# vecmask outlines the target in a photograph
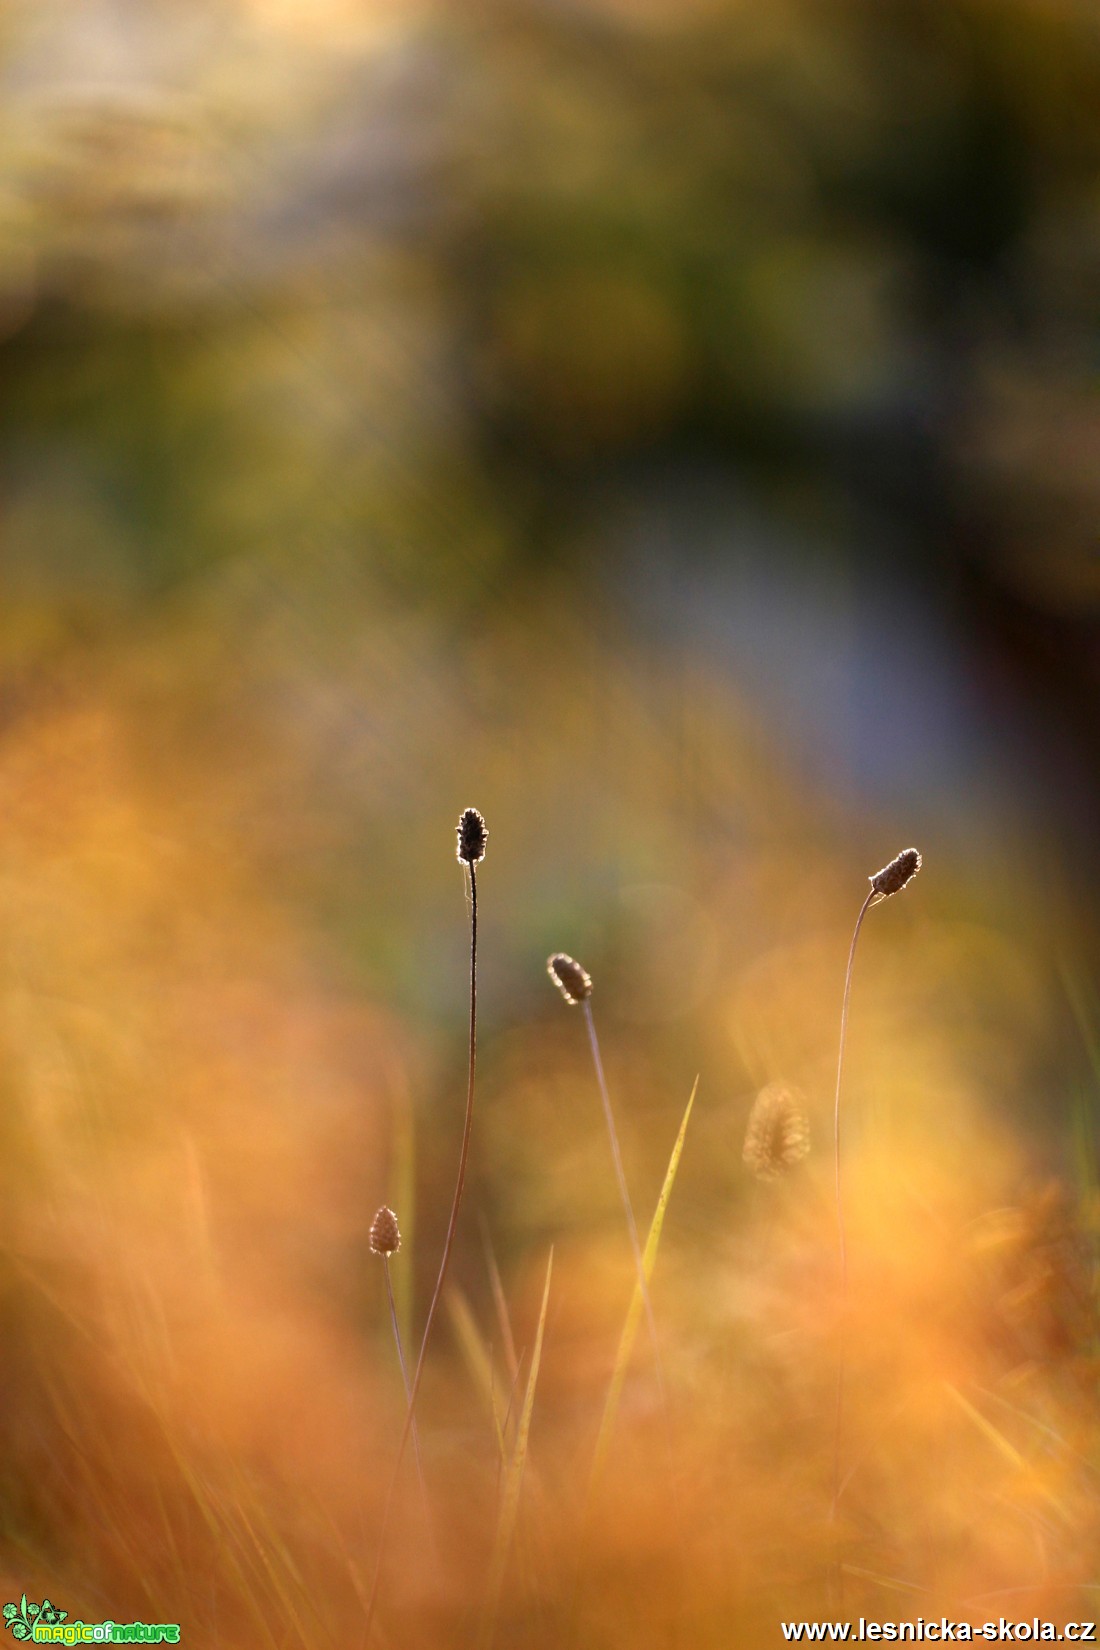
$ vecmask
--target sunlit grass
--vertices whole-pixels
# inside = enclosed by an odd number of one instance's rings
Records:
[[[468,1646],[482,1628],[510,1645],[774,1642],[780,1620],[827,1615],[837,1565],[851,1613],[1089,1618],[1098,1549],[1095,1240],[1084,1122],[1074,1125],[1075,1183],[1064,1185],[1017,1123],[1016,1066],[1044,1035],[1052,990],[1018,936],[967,906],[946,864],[875,933],[876,964],[859,975],[845,1070],[848,1304],[838,1299],[828,1120],[850,888],[872,862],[832,843],[788,898],[806,856],[797,791],[757,752],[750,779],[768,798],[736,865],[700,834],[680,840],[675,872],[662,857],[672,826],[658,811],[631,837],[645,775],[656,798],[669,770],[626,671],[610,714],[630,761],[609,771],[604,743],[571,728],[569,773],[591,799],[594,862],[621,829],[624,861],[596,880],[579,850],[567,856],[507,792],[508,762],[477,745],[487,793],[499,796],[480,1112],[465,1216],[417,1410],[437,1554],[428,1545],[414,1472],[399,1485],[374,1639],[379,1646]],[[241,776],[206,728],[180,739],[179,774],[130,762],[151,733],[130,677],[124,694],[92,683],[84,708],[26,729],[9,748],[3,1040],[5,1053],[5,1551],[12,1596],[48,1596],[86,1619],[178,1619],[195,1642],[314,1650],[353,1639],[365,1621],[386,1486],[405,1413],[382,1279],[367,1250],[369,1219],[381,1198],[417,1192],[420,1217],[393,1270],[397,1311],[417,1334],[434,1277],[461,1118],[464,949],[439,936],[455,924],[453,862],[422,869],[419,823],[407,853],[422,892],[400,902],[380,887],[372,919],[394,939],[422,924],[421,991],[395,1009],[384,965],[350,978],[335,941],[258,871],[287,855],[293,822],[216,853],[268,768]],[[641,1302],[583,1040],[568,1037],[541,970],[561,899],[576,903],[601,966],[602,1026],[626,1172],[652,1222],[645,1256],[665,1351],[669,1426],[637,1335]],[[630,925],[673,911],[709,945],[679,1018],[653,1017],[657,978],[631,993],[658,961],[630,926],[617,952],[618,879],[674,875],[678,894],[629,902]],[[753,1094],[775,1080],[804,1093],[812,1150],[772,1182],[750,1177],[740,1155]],[[833,1381],[842,1342],[848,1369],[839,1517],[829,1525]],[[738,805],[718,722],[703,740],[717,794]],[[534,669],[524,737],[536,748],[555,682]],[[671,1084],[704,1071],[686,1115]],[[211,764],[205,793],[190,784],[199,742]],[[1074,998],[1084,1050],[1091,1018],[1085,991]],[[566,761],[546,734],[548,769]]]

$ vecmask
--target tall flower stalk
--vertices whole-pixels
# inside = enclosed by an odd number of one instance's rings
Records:
[[[432,1328],[441,1298],[453,1248],[466,1176],[473,1125],[476,1060],[477,958],[477,866],[484,857],[488,835],[484,819],[476,808],[466,808],[461,816],[457,829],[457,859],[468,871],[470,894],[470,976],[467,1097],[456,1184],[439,1272],[426,1320],[410,1397],[406,1434],[410,1426]]]
[[[840,1115],[842,1078],[855,953],[862,925],[869,910],[886,898],[901,891],[921,869],[922,855],[913,847],[900,853],[886,866],[869,878],[871,886],[858,914],[849,951],[843,996],[834,1109],[834,1142],[835,1190],[841,1302],[846,1305],[848,1288],[847,1247],[842,1192]],[[830,1518],[835,1521],[841,1490],[839,1469],[846,1359],[842,1340],[838,1365],[834,1432],[832,1496]]]
[[[432,1329],[444,1287],[454,1243],[468,1165],[474,1110],[476,1054],[477,960],[477,866],[484,858],[488,834],[483,815],[475,808],[465,808],[458,822],[456,855],[469,877],[470,942],[470,975],[467,1097],[457,1177],[440,1267],[428,1312],[409,1394],[405,1420],[386,1500],[364,1632],[364,1643],[368,1643],[375,1613],[383,1559],[394,1495],[406,1447],[414,1425],[416,1404]]]

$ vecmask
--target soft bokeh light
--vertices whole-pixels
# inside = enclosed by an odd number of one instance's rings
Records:
[[[519,1510],[492,1631],[501,1647],[769,1646],[797,1619],[1091,1620],[1100,1592],[1097,1264],[1098,896],[1096,279],[1100,228],[1100,31],[1089,6],[1034,0],[748,4],[746,0],[390,5],[368,0],[96,0],[77,9],[36,0],[0,20],[0,894],[2,1603],[48,1597],[74,1620],[179,1621],[185,1645],[296,1650],[362,1643],[405,1402],[371,1215],[392,1203],[404,1237],[391,1265],[402,1337],[415,1358],[451,1204],[466,1084],[468,905],[453,832],[462,808],[482,809],[478,1093],[467,1199],[418,1405],[431,1533],[411,1459],[398,1479],[380,1572],[375,1643],[428,1650],[478,1643],[554,1249]],[[652,1278],[664,1381],[641,1323],[601,1471],[592,1466],[635,1278],[584,1021],[545,976],[559,949],[583,962],[643,1240],[696,1076],[699,1084]],[[856,958],[841,1115],[850,1286],[840,1288],[831,1135],[845,957],[868,877],[910,841],[926,856],[913,886],[868,912]],[[797,1095],[810,1150],[765,1181],[742,1160],[752,1104],[770,1084]],[[843,1363],[839,1500],[831,1517],[836,1381]]]

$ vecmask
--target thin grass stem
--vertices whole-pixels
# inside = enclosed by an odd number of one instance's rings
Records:
[[[868,911],[881,897],[872,886],[861,906],[854,929],[848,957],[842,1006],[834,1112],[834,1150],[836,1210],[842,1315],[847,1301],[848,1281],[847,1250],[842,1191],[840,1116],[841,1087],[855,952],[862,925]],[[830,1521],[835,1523],[841,1491],[840,1472],[840,1452],[846,1368],[844,1328],[842,1321],[837,1374],[833,1437],[832,1487]]]
[[[836,1210],[840,1281],[840,1342],[838,1350],[836,1395],[834,1418],[830,1523],[835,1523],[841,1494],[852,1474],[841,1483],[840,1462],[847,1356],[846,1325],[848,1286],[847,1248],[842,1193],[840,1121],[841,1088],[854,960],[859,935],[867,912],[875,904],[902,891],[922,868],[922,855],[911,847],[903,850],[870,878],[871,887],[859,911],[849,951],[842,1006],[834,1112],[834,1147]],[[838,1559],[835,1572],[837,1584],[837,1607],[843,1607],[844,1566]]]
[[[871,888],[862,906],[855,925],[848,958],[842,1007],[834,1112],[834,1143],[836,1210],[842,1295],[847,1293],[847,1249],[842,1194],[840,1132],[840,1108],[842,1079],[855,950],[862,925],[869,908],[882,897]]]
[[[453,1247],[466,1176],[473,1122],[476,1062],[477,887],[475,862],[468,862],[470,885],[470,992],[467,1099],[456,1186],[438,1275],[429,1308],[407,1405],[406,1415],[386,1499],[363,1638],[364,1645],[369,1644],[375,1613],[394,1496],[404,1454],[414,1422],[416,1400],[419,1392],[429,1340],[443,1290]]]

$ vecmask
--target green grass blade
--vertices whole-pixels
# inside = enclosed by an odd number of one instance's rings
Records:
[[[604,1465],[644,1303],[640,1281],[636,1280],[621,1336],[597,1439],[589,1491],[598,1480]],[[643,1253],[643,1268],[647,1286],[653,1274],[666,1212],[680,1162],[687,1129],[698,1087],[698,1076],[692,1089],[672,1152]]]
[[[502,1588],[517,1517],[545,1327],[548,1309],[554,1251],[551,1247],[534,1347],[524,1400],[500,1506],[479,1643],[480,1650],[488,1650],[492,1643]]]

